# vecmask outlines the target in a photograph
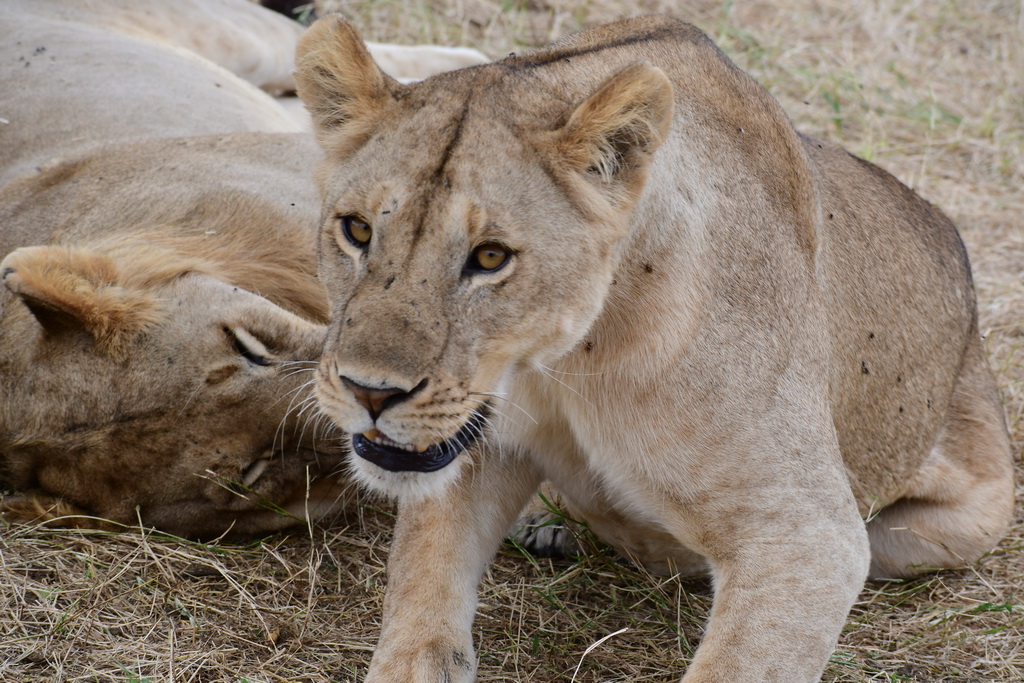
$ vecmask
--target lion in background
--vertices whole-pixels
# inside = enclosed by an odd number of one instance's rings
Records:
[[[243,0],[138,1],[9,0],[0,27],[0,256],[0,427],[0,485],[16,492],[2,500],[9,519],[55,519],[84,526],[144,524],[183,536],[248,538],[319,516],[345,504],[344,449],[337,431],[316,420],[307,384],[322,345],[327,303],[315,272],[314,240],[317,196],[307,175],[319,153],[300,123],[267,93],[292,91],[293,47],[304,29],[294,22]],[[483,56],[422,48],[418,68],[439,70]]]
[[[686,574],[711,573],[716,595],[705,634],[684,681],[810,681],[819,678],[866,577],[900,577],[971,562],[998,542],[1013,512],[1013,468],[1002,407],[981,345],[969,261],[956,229],[942,213],[878,167],[795,130],[777,103],[692,26],[669,18],[645,17],[588,30],[539,51],[401,86],[378,69],[351,25],[330,16],[315,24],[299,43],[297,80],[326,156],[318,171],[323,199],[319,268],[333,311],[315,386],[321,409],[352,436],[354,470],[364,483],[400,499],[381,634],[367,681],[472,681],[475,675],[472,635],[476,586],[506,531],[540,481],[548,478],[598,535],[645,564]]]

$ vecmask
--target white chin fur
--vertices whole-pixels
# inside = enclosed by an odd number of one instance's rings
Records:
[[[462,469],[470,459],[465,454],[461,454],[445,467],[433,472],[393,472],[384,469],[354,454],[349,455],[350,472],[353,478],[361,485],[374,492],[396,500],[414,502],[442,495],[458,477]]]

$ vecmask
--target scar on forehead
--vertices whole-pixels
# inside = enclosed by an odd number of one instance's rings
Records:
[[[446,145],[441,153],[439,162],[433,177],[442,179],[446,183],[445,187],[448,187],[448,179],[445,172],[451,159],[455,149],[461,141],[465,121],[469,111],[472,92],[469,92],[463,102],[461,110],[452,120],[451,124],[447,127],[452,131]]]
[[[482,229],[483,216],[480,207],[474,202],[468,202],[465,211],[465,223],[469,237],[472,238],[479,234]]]

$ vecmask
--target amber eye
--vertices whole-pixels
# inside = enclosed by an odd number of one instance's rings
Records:
[[[372,228],[366,222],[355,216],[342,216],[340,218],[342,231],[346,239],[355,246],[361,249],[365,249],[368,245],[372,236]]]
[[[471,253],[465,267],[466,271],[472,273],[489,273],[498,271],[508,263],[512,255],[510,250],[500,245],[491,243],[476,247]]]

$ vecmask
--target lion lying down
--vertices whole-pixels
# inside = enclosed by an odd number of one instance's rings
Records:
[[[776,102],[690,25],[664,18],[635,19],[587,31],[540,51],[402,86],[378,70],[351,26],[329,16],[313,26],[299,44],[297,80],[327,157],[318,174],[323,199],[319,268],[334,312],[315,383],[322,410],[351,437],[359,478],[400,499],[382,631],[367,681],[472,681],[475,587],[505,532],[541,479],[550,479],[597,534],[644,563],[684,573],[711,572],[716,594],[706,634],[683,679],[689,682],[808,681],[819,678],[866,576],[909,576],[929,568],[963,566],[996,544],[1014,507],[1012,465],[1000,402],[982,349],[968,259],[956,230],[944,215],[885,172],[825,142],[797,133]]]
[[[2,501],[9,518],[79,517],[62,522],[91,526],[140,523],[180,535],[252,537],[325,513],[344,496],[343,447],[336,430],[316,419],[308,383],[322,344],[327,304],[316,276],[313,236],[317,198],[307,176],[319,154],[310,136],[264,91],[292,90],[292,57],[301,26],[244,0],[104,0],[8,0],[0,27],[0,144],[3,150],[0,180],[0,268],[5,288],[0,288],[0,484],[19,493]],[[438,70],[452,66],[429,47],[419,61]]]

